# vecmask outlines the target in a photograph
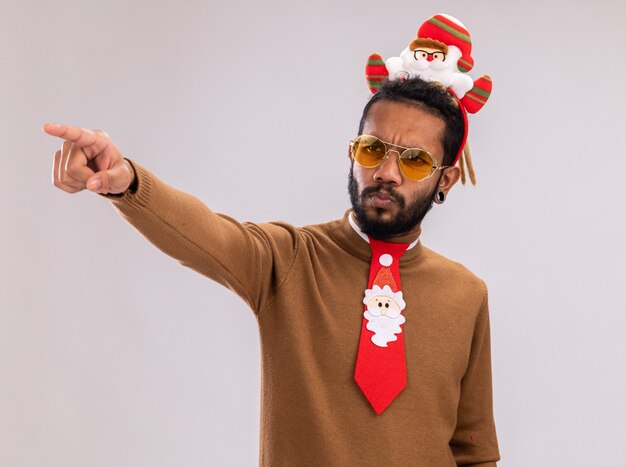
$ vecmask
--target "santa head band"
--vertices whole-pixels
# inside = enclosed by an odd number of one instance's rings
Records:
[[[482,108],[490,96],[492,88],[492,79],[486,74],[474,80],[466,74],[474,67],[474,61],[471,55],[472,47],[470,33],[459,20],[444,14],[437,14],[427,19],[419,28],[416,35],[398,57],[391,57],[385,60],[377,52],[369,56],[366,68],[366,79],[371,92],[376,93],[385,79],[403,79],[417,77],[427,81],[437,82],[444,86],[455,99],[459,106],[463,117],[464,131],[462,142],[452,165],[460,164],[462,184],[466,181],[465,166],[472,184],[476,184],[470,149],[467,143],[468,125],[468,113],[474,114]]]

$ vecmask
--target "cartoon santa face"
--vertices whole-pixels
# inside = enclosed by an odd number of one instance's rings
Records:
[[[456,46],[448,46],[436,40],[416,38],[410,44],[400,55],[402,62],[402,66],[409,76],[418,76],[426,80],[432,80],[437,81],[448,87],[452,85],[459,74],[457,66],[458,61],[461,57],[461,52]]]
[[[389,342],[396,341],[398,336],[395,336],[403,331],[400,325],[405,323],[406,319],[401,313],[406,305],[402,297],[402,291],[394,292],[387,284],[382,287],[375,285],[370,289],[366,289],[363,303],[367,306],[363,316],[368,320],[366,328],[375,334],[370,338],[374,344],[380,347],[387,347]]]
[[[390,318],[395,318],[399,316],[402,310],[401,310],[400,306],[396,300],[390,297],[382,295],[378,295],[373,297],[366,303],[368,311],[374,316],[386,316]]]
[[[411,77],[419,77],[424,80],[438,82],[444,86],[452,89],[458,98],[462,98],[473,86],[473,81],[467,74],[459,72],[458,62],[464,55],[457,45],[446,44],[438,40],[426,37],[416,37],[410,42],[409,46],[402,51],[399,57],[390,57],[384,62],[388,71],[390,79],[405,79]]]

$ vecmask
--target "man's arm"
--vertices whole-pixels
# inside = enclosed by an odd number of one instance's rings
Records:
[[[197,198],[167,185],[142,166],[123,157],[106,134],[63,125],[45,125],[44,131],[64,139],[63,148],[55,154],[53,177],[54,185],[70,193],[88,189],[110,199],[118,211],[149,240],[157,247],[183,264],[235,291],[257,312],[269,303],[287,276],[297,252],[299,239],[296,229],[286,224],[242,224],[226,216],[214,213]]]
[[[458,466],[487,467],[496,467],[496,462],[500,459],[493,415],[490,337],[490,328],[487,293],[486,293],[476,320],[468,365],[461,383],[460,399],[457,414],[457,426],[450,443],[451,448]]]

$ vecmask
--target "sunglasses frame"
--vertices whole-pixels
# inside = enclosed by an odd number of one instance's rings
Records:
[[[389,159],[389,152],[396,152],[398,155],[398,164],[400,172],[408,179],[415,182],[423,181],[429,179],[438,170],[442,170],[451,166],[450,165],[442,166],[438,166],[438,160],[433,154],[426,150],[421,148],[410,148],[397,145],[385,141],[373,135],[366,134],[362,134],[350,141],[350,152],[352,160],[362,167],[367,168],[373,168],[378,167],[385,161]],[[374,138],[385,146],[385,154],[378,164],[371,167],[363,165],[356,160],[354,147],[358,142],[359,138],[368,136]],[[416,150],[425,152],[431,157],[435,165],[431,165],[431,171],[426,177],[418,179],[414,179],[410,177],[404,172],[402,164],[402,159],[406,159],[402,156],[409,150]],[[390,146],[400,149],[402,149],[402,152],[394,149],[389,149]]]

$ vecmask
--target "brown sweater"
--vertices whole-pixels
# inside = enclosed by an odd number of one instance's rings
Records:
[[[169,186],[132,160],[137,176],[137,192],[130,190],[120,195],[106,195],[121,214],[151,242],[184,265],[230,288],[248,303],[259,323],[262,361],[260,466],[400,466],[443,467],[459,465],[494,467],[499,458],[492,408],[489,318],[485,284],[459,264],[446,259],[419,244],[402,255],[401,266],[406,322],[403,327],[407,359],[408,385],[381,416],[377,416],[353,379],[371,255],[368,243],[350,227],[347,211],[342,220],[297,228],[285,223],[241,223],[212,211],[196,198]],[[418,234],[397,240],[409,244]]]

